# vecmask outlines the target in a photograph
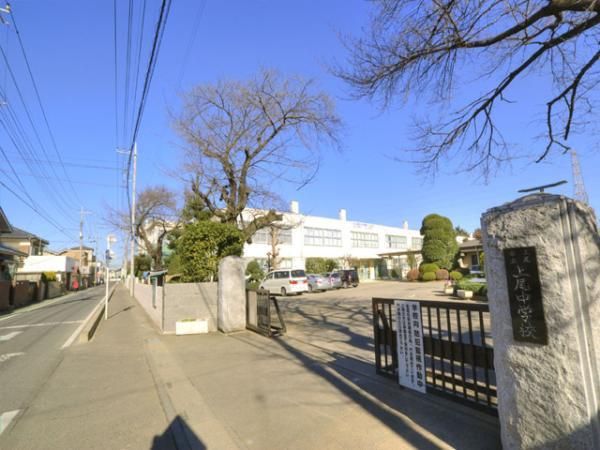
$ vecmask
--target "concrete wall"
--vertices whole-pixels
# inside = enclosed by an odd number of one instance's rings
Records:
[[[135,289],[135,297],[157,327],[165,333],[175,333],[175,322],[185,319],[200,319],[207,320],[209,332],[217,331],[217,282],[212,283],[178,283],[165,285],[164,314],[163,319],[163,309],[162,288],[157,286],[156,291],[155,305],[152,304],[152,285],[137,283]]]

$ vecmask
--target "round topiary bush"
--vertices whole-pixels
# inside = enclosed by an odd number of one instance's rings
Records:
[[[424,272],[422,276],[422,280],[426,282],[428,281],[432,281],[436,280],[436,276],[435,272]]]
[[[438,265],[434,263],[425,263],[421,265],[419,271],[423,274],[430,272],[434,273],[440,269]]]
[[[449,276],[449,272],[445,269],[440,269],[436,271],[435,274],[437,280],[448,280]]]
[[[415,281],[419,279],[420,274],[418,269],[412,269],[407,272],[406,279],[408,279],[410,281]]]
[[[463,278],[463,276],[461,272],[457,271],[453,271],[449,273],[450,280],[451,279],[457,281]]]

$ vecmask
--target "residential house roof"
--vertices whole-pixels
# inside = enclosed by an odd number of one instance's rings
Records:
[[[482,245],[481,241],[478,239],[468,239],[470,240],[466,240],[459,244],[459,250],[464,251],[470,251],[481,250],[483,246]]]
[[[4,232],[0,233],[0,238],[4,238],[27,239],[35,239],[39,240],[44,244],[48,245],[49,243],[48,241],[34,234],[13,226],[12,227],[12,231],[8,232]]]
[[[0,233],[8,233],[12,232],[12,228],[4,212],[0,206]]]
[[[5,246],[1,244],[0,245],[0,255],[7,256],[19,256],[26,257],[28,253],[22,252],[20,251],[11,247]]]

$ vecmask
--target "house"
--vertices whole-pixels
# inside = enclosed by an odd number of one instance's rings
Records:
[[[459,243],[459,254],[458,263],[461,268],[468,269],[472,272],[478,272],[482,270],[482,265],[481,256],[483,252],[483,247],[481,242],[479,239],[471,238],[472,239],[467,239]]]
[[[10,231],[0,231],[0,244],[18,251],[26,256],[33,256],[42,255],[49,243],[48,241],[36,235],[16,227],[10,225]]]
[[[82,246],[83,247],[75,246],[59,252],[59,256],[67,257],[77,261],[77,268],[79,269],[80,275],[88,279],[88,283],[95,283],[97,280],[97,272],[96,257],[94,253],[94,249],[92,247]]]
[[[27,257],[27,253],[11,246],[3,243],[1,236],[12,234],[14,230],[1,207],[0,208],[0,281],[7,281],[7,279],[12,279],[16,271],[21,259]]]
[[[243,257],[249,260],[256,260],[265,267],[273,266],[274,250],[277,254],[277,268],[304,268],[307,258],[317,257],[337,260],[341,268],[356,268],[361,280],[371,280],[390,276],[392,269],[404,272],[408,269],[408,258],[406,254],[385,254],[409,250],[420,251],[422,244],[422,237],[419,231],[409,229],[406,221],[402,227],[395,227],[349,220],[345,209],[340,209],[338,218],[319,217],[300,213],[298,201],[291,201],[290,212],[282,212],[282,220],[275,230],[267,228],[259,230],[252,238],[252,242],[244,245]],[[264,214],[264,211],[247,209],[243,214],[244,221],[251,221],[253,217]]]

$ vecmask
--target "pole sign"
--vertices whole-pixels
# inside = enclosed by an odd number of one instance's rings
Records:
[[[421,317],[421,311],[419,302],[395,300],[396,312],[399,385],[424,393],[426,392],[425,366],[425,359],[423,343],[423,337]]]

